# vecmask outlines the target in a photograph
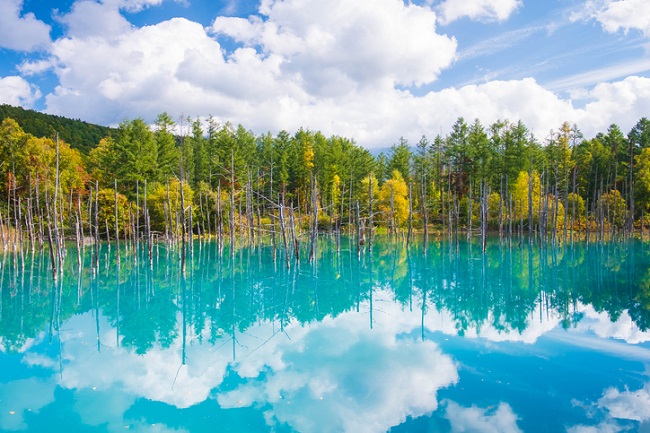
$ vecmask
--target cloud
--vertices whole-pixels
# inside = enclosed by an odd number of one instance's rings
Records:
[[[607,419],[594,426],[580,425],[574,426],[567,428],[567,433],[617,433],[623,431],[630,431],[622,426],[614,420],[610,419]]]
[[[257,14],[248,18],[218,17],[208,28],[182,17],[139,28],[132,26],[123,15],[124,8],[147,7],[156,1],[127,4],[116,0],[102,3],[80,0],[61,20],[68,25],[68,35],[53,42],[48,59],[23,63],[19,68],[23,74],[37,74],[49,69],[57,75],[60,84],[45,99],[47,112],[113,126],[126,118],[142,117],[151,122],[159,112],[168,111],[173,117],[214,115],[217,121],[241,124],[257,133],[297,130],[302,127],[352,138],[365,147],[386,147],[402,136],[410,141],[448,131],[458,117],[478,118],[486,125],[500,119],[521,120],[542,140],[565,121],[577,124],[587,138],[606,129],[613,122],[626,131],[650,110],[650,80],[634,77],[573,92],[580,105],[547,89],[532,78],[467,85],[456,88],[414,92],[415,86],[430,85],[456,59],[456,39],[437,32],[435,12],[429,8],[394,0],[322,3],[315,0],[263,1]],[[556,87],[576,86],[605,77],[609,79],[645,68],[644,61],[621,67],[554,83]],[[22,80],[22,105],[32,103],[40,94]],[[534,27],[511,35],[523,39],[541,29]],[[476,57],[480,46],[466,50],[459,56]],[[513,11],[518,3],[510,2]]]
[[[517,433],[521,431],[517,425],[518,417],[507,403],[500,403],[496,409],[491,408],[485,409],[474,406],[468,407],[461,406],[454,402],[449,400],[445,400],[446,410],[444,415],[450,422],[452,432],[498,433]]]
[[[65,348],[63,355],[63,370],[61,376],[55,375],[57,385],[67,389],[93,391],[108,394],[120,393],[126,396],[110,400],[113,406],[105,408],[113,419],[118,412],[127,409],[135,399],[141,397],[154,401],[162,402],[180,408],[185,408],[206,400],[212,389],[220,384],[224,377],[229,359],[228,352],[223,356],[215,356],[212,347],[197,345],[187,345],[186,350],[187,364],[181,365],[182,346],[180,337],[175,339],[171,347],[164,349],[156,345],[144,355],[139,355],[123,347],[113,347],[106,345],[117,340],[115,329],[110,327],[103,317],[100,318],[100,329],[106,330],[99,335],[99,341],[103,343],[101,351],[96,350],[98,337],[93,326],[95,320],[89,312],[72,318],[65,324],[76,332],[68,334],[62,332],[60,336],[62,344]],[[103,420],[91,417],[93,410],[86,405],[100,402],[91,399],[78,408],[89,420],[94,419],[96,424],[101,424]],[[44,356],[30,359],[30,365],[52,368],[52,361]]]
[[[622,340],[629,344],[635,344],[644,343],[650,341],[650,331],[642,331],[639,327],[635,325],[627,310],[622,311],[616,322],[612,322],[607,312],[597,312],[592,305],[587,305],[580,309],[583,317],[577,325],[576,329],[581,332],[585,332],[592,331],[599,337],[606,339],[612,338]]]
[[[33,13],[20,14],[23,4],[23,0],[4,0],[0,2],[0,48],[5,48],[17,51],[32,51],[47,47],[50,43],[50,26],[39,20],[35,17]]]
[[[597,131],[605,131],[610,124],[617,123],[623,132],[627,132],[643,117],[650,111],[650,78],[631,76],[621,81],[609,83],[601,83],[597,85],[587,94],[590,101],[585,107],[586,116],[584,124],[588,121],[590,125],[589,129],[582,127],[583,131],[593,134]]]
[[[603,414],[604,419],[597,425],[578,425],[567,428],[567,433],[616,433],[622,431],[638,430],[632,427],[631,423],[641,423],[638,431],[646,431],[643,427],[647,427],[650,420],[650,384],[646,383],[645,387],[635,391],[631,391],[627,389],[621,391],[616,388],[607,388],[595,405]]]
[[[432,341],[417,342],[407,338],[397,338],[399,328],[411,330],[416,324],[381,322],[371,330],[367,325],[367,316],[351,311],[309,326],[309,331],[296,336],[293,327],[287,331],[292,337],[291,341],[284,339],[274,340],[273,348],[274,356],[259,358],[273,360],[274,367],[270,369],[259,363],[256,369],[251,370],[247,360],[233,367],[243,376],[255,378],[230,391],[217,396],[220,406],[226,408],[248,406],[263,407],[271,405],[265,416],[270,423],[290,426],[297,431],[308,433],[323,432],[351,432],[368,433],[383,432],[405,421],[407,417],[418,417],[432,413],[438,407],[437,391],[458,381],[457,368],[449,356],[444,355]],[[256,379],[264,371],[263,380]]]
[[[224,110],[223,100],[228,97],[207,91],[199,85],[186,82],[176,77],[178,67],[193,52],[201,52],[206,62],[216,63],[223,62],[219,44],[207,36],[201,25],[181,18],[177,18],[157,25],[134,29],[121,35],[109,38],[69,38],[57,40],[52,50],[54,70],[59,77],[60,85],[46,97],[48,112],[63,113],[72,117],[83,117],[99,123],[118,123],[126,117],[142,116],[150,119],[168,107],[174,107],[176,115],[185,114],[206,113],[210,107],[221,114]]]
[[[9,76],[5,77],[0,77],[0,103],[31,108],[35,101],[41,97],[41,92],[37,87],[31,84],[23,78],[19,76]]]
[[[226,344],[198,344],[190,331],[186,351],[187,365],[180,364],[182,350],[181,337],[177,336],[168,349],[155,345],[142,356],[122,347],[107,346],[117,339],[114,331],[100,315],[101,353],[96,350],[97,339],[94,315],[88,313],[70,319],[64,326],[72,332],[61,331],[61,344],[65,347],[62,374],[44,357],[32,358],[29,365],[40,365],[51,370],[53,384],[75,392],[75,410],[87,425],[108,425],[110,431],[123,430],[127,412],[138,398],[162,402],[182,409],[215,397],[222,408],[249,406],[264,410],[268,424],[290,425],[299,431],[310,432],[334,431],[341,432],[383,432],[411,417],[429,414],[438,407],[437,391],[458,381],[457,366],[449,356],[442,353],[435,343],[406,337],[421,325],[419,311],[404,314],[389,292],[377,291],[374,300],[383,307],[375,312],[373,330],[368,325],[368,301],[360,304],[361,313],[353,311],[305,325],[294,320],[285,324],[281,334],[272,322],[259,322],[243,333],[237,332],[235,349],[237,361],[233,361],[232,345],[224,338]],[[228,371],[240,377],[223,391],[219,388]],[[203,342],[208,340],[210,331],[206,328]],[[179,312],[178,326],[182,326]]]
[[[486,21],[496,21],[501,22],[507,20],[522,4],[521,0],[444,0],[437,8],[441,15],[441,24],[448,24],[462,18],[467,17],[473,20]]]
[[[138,12],[152,6],[163,4],[163,0],[104,0],[105,3],[113,3],[117,5],[121,9],[126,10],[130,12]]]
[[[69,13],[58,17],[58,20],[67,27],[67,36],[77,38],[105,37],[118,36],[129,32],[133,27],[120,12],[117,5],[106,2],[100,3],[93,0],[83,0],[81,1],[76,1]]]
[[[284,70],[296,76],[310,93],[323,96],[323,86],[329,96],[335,88],[340,88],[341,94],[363,87],[421,84],[429,83],[435,80],[440,72],[452,63],[457,45],[455,39],[436,33],[436,15],[430,8],[393,0],[361,0],[353,2],[342,0],[324,3],[317,0],[290,0],[282,1],[268,0],[261,3],[260,14],[268,18],[264,21],[258,16],[245,20],[240,18],[218,17],[211,28],[217,35],[226,35],[246,45],[259,47],[262,52],[282,56]]]
[[[625,419],[642,422],[650,420],[650,386],[646,386],[645,388],[634,391],[629,390],[621,391],[615,388],[609,388],[605,391],[603,396],[598,401],[599,405],[607,409],[613,418],[621,419]]]
[[[650,3],[645,0],[588,0],[581,9],[572,15],[572,20],[594,20],[598,21],[606,32],[613,33],[620,31],[638,30],[644,33],[646,37],[650,37]]]

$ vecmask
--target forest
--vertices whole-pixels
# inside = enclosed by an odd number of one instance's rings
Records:
[[[69,143],[72,148],[77,149],[84,153],[89,152],[92,148],[96,147],[100,140],[111,133],[113,129],[108,127],[92,124],[79,120],[71,119],[60,116],[46,114],[5,104],[0,104],[0,121],[10,118],[18,122],[23,130],[28,133],[38,137],[50,137],[57,133],[59,134],[60,138]]]
[[[0,126],[0,240],[5,250],[42,249],[49,244],[54,267],[66,240],[76,240],[77,248],[104,240],[118,244],[121,240],[150,246],[160,241],[176,245],[196,237],[230,244],[232,252],[237,242],[254,245],[266,242],[284,251],[288,267],[291,254],[299,261],[301,248],[310,261],[319,234],[348,234],[356,239],[358,249],[371,248],[374,234],[385,233],[409,243],[415,233],[423,235],[425,249],[430,236],[480,237],[484,249],[489,233],[511,240],[554,243],[644,236],[647,210],[650,205],[650,120],[643,118],[626,134],[615,124],[592,138],[584,138],[577,126],[566,122],[540,140],[522,122],[498,121],[490,125],[458,118],[447,136],[423,137],[415,144],[401,137],[387,152],[374,156],[351,139],[308,130],[256,135],[241,125],[221,124],[211,116],[204,120],[185,118],[176,120],[162,112],[151,126],[141,118],[123,121],[116,130],[108,130],[96,146],[72,146],[54,131],[41,136],[26,132],[18,121],[6,117]]]

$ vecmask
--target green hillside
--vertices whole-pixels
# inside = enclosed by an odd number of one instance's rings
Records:
[[[0,122],[6,118],[11,118],[17,121],[25,132],[29,133],[37,137],[53,137],[57,131],[60,138],[70,144],[72,148],[77,149],[86,154],[99,143],[101,139],[111,134],[115,130],[112,128],[91,124],[80,120],[76,120],[54,115],[45,114],[33,110],[29,110],[4,104],[0,104]]]

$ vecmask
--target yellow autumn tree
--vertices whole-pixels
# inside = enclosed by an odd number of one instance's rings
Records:
[[[409,212],[408,199],[408,187],[401,173],[397,170],[393,170],[391,178],[384,182],[381,188],[379,196],[380,200],[380,204],[379,208],[383,216],[384,220],[391,227],[402,227],[407,221]]]
[[[529,195],[532,198],[533,222],[538,222],[539,208],[541,196],[541,185],[539,173],[535,170],[531,177],[527,171],[520,171],[512,191],[513,201],[513,216],[516,221],[522,217],[525,221],[529,215]],[[532,191],[528,190],[532,187]]]
[[[599,205],[602,209],[603,214],[607,222],[611,225],[619,229],[622,228],[625,223],[627,215],[627,208],[626,201],[618,190],[612,190],[608,193],[602,194],[599,201]]]
[[[182,214],[180,187],[180,182],[176,179],[171,179],[167,184],[157,183],[151,185],[151,191],[147,198],[147,203],[151,217],[151,225],[154,230],[164,231],[166,223],[170,221],[175,221],[175,213]],[[192,211],[193,195],[193,191],[187,183],[183,182],[184,205],[188,211]]]

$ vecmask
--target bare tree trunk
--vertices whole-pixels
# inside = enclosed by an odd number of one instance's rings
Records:
[[[407,239],[406,244],[409,245],[411,240],[412,234],[413,209],[412,202],[412,182],[409,182],[409,187],[408,191],[409,197],[409,213],[408,220]]]
[[[372,250],[373,232],[374,228],[373,219],[373,191],[372,172],[369,175],[369,222],[367,230],[368,236],[368,248],[371,253]]]
[[[2,243],[3,249],[5,252],[7,249],[7,237],[5,231],[5,225],[1,210],[0,211],[0,238]]]
[[[113,194],[115,201],[115,210],[114,208],[115,214],[115,259],[117,264],[120,265],[120,226],[118,222],[118,214],[117,191],[117,179],[113,179]]]
[[[218,248],[221,254],[223,247],[223,216],[221,204],[221,188],[220,183],[217,188],[217,215],[216,219],[217,229],[217,236]]]
[[[145,229],[145,233],[147,240],[147,244],[148,258],[150,267],[154,266],[153,265],[153,237],[151,227],[150,215],[148,211],[147,200],[147,183],[145,179],[144,188],[144,196],[143,205]]]
[[[183,277],[186,273],[186,269],[187,237],[187,227],[186,220],[187,222],[186,214],[184,194],[183,181],[183,174],[181,174],[180,189],[180,203],[182,219],[181,224],[181,273]]]
[[[235,214],[234,216],[235,201],[234,197],[235,191],[234,161],[234,150],[232,150],[231,155],[231,168],[230,172],[231,178],[230,201],[229,223],[231,256],[235,257],[234,256],[235,238]]]
[[[360,201],[356,200],[356,226],[357,248],[357,256],[360,257],[361,251],[362,238],[361,237],[361,228],[360,215],[359,202]]]
[[[279,202],[278,206],[279,208],[279,220],[281,233],[285,251],[285,256],[286,266],[288,270],[290,267],[289,250],[284,219],[284,206],[283,202]]]
[[[58,197],[60,186],[60,172],[59,167],[60,163],[60,159],[59,138],[57,132],[56,139],[56,170],[55,177],[54,200],[53,206],[54,214],[53,218],[54,220],[54,238],[56,246],[57,268],[59,271],[63,263],[62,250],[62,244],[60,238],[59,230],[58,211]]]
[[[172,219],[172,215],[171,202],[169,181],[167,179],[166,186],[166,190],[167,200],[165,216],[165,234],[167,246],[169,247],[171,243],[171,237],[173,232],[172,227],[173,220]]]
[[[427,177],[423,176],[421,184],[421,201],[423,220],[423,251],[425,254],[427,250],[428,236],[428,218],[427,195],[426,178]]]
[[[472,228],[473,200],[472,189],[473,191],[472,185],[471,178],[470,181],[469,193],[468,202],[468,211],[467,224],[466,231],[467,239],[470,240],[472,235]]]
[[[314,259],[316,245],[318,238],[318,205],[317,192],[316,179],[312,174],[311,179],[311,195],[312,217],[312,229],[310,235],[310,244],[308,261],[312,262]]]
[[[572,198],[572,209],[571,222],[570,241],[572,245],[574,242],[574,238],[576,210],[576,172],[575,168],[573,171],[572,188],[573,197]]]
[[[99,228],[99,217],[98,194],[99,190],[98,185],[98,180],[95,183],[95,207],[94,222],[95,220],[94,229],[95,239],[94,248],[95,252],[94,256],[95,264],[95,270],[98,270],[99,266],[99,249],[100,245]]]
[[[295,226],[295,218],[293,206],[293,202],[289,209],[290,223],[290,227],[293,246],[295,259],[297,264],[300,262],[300,254],[298,238],[297,238]],[[288,255],[288,250],[287,253]]]
[[[528,214],[529,236],[529,243],[533,243],[533,183],[533,172],[529,170],[528,194]],[[523,220],[523,214],[522,216],[522,222]],[[523,222],[522,225],[523,228]]]

